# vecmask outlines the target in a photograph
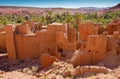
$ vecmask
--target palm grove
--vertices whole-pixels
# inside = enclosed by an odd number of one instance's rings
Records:
[[[24,15],[16,15],[18,14],[14,15],[7,15],[1,14],[0,17],[0,23],[4,25],[9,24],[16,24],[25,22],[26,20],[35,21],[39,22],[41,25],[47,25],[54,22],[67,23],[71,23],[71,25],[74,29],[75,27],[77,22],[82,22],[80,23],[88,21],[96,23],[100,23],[104,25],[106,28],[106,24],[110,22],[115,19],[115,18],[120,17],[120,11],[105,13],[101,15],[98,15],[97,12],[87,13],[79,13],[73,14],[73,15],[68,12],[65,12],[61,14],[55,14],[54,12],[50,11],[46,14],[48,15],[46,15],[42,16],[44,15],[31,14],[26,16]]]

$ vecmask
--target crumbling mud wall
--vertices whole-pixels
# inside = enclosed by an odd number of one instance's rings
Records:
[[[110,54],[111,51],[111,55],[117,55],[117,49],[118,45],[117,45],[119,41],[118,40],[120,39],[115,39],[114,37],[109,35],[108,37],[107,35],[107,41],[108,39],[107,44],[107,50]]]
[[[8,25],[5,27],[6,35],[6,44],[8,56],[8,58],[12,60],[16,60],[17,59],[16,48],[15,50],[15,45],[14,32],[12,28],[12,25]]]
[[[16,34],[26,34],[30,33],[30,30],[28,26],[18,25],[17,24],[16,30]]]
[[[118,61],[118,59],[116,60],[116,56],[120,54],[120,41],[119,36],[120,38],[119,26],[120,22],[118,21],[114,21],[116,22],[111,23],[107,26],[110,26],[107,28],[107,32],[106,32],[102,30],[102,32],[98,27],[98,34],[99,34],[100,31],[100,35],[96,35],[92,34],[92,35],[85,36],[88,38],[87,39],[83,39],[85,40],[81,42],[81,46],[78,51],[75,52],[71,60],[71,62],[72,62],[74,66],[83,65],[87,65],[96,64],[103,61],[106,62],[108,61],[111,62],[109,61],[113,62]],[[83,34],[86,35],[88,35],[84,33],[88,33],[84,31]],[[85,54],[86,56],[88,53],[88,57],[86,58]],[[84,36],[80,38],[84,38],[86,37]],[[78,28],[81,29],[83,28]],[[86,62],[87,60],[87,64]],[[102,33],[104,34],[101,34]]]
[[[106,30],[103,26],[102,24],[96,24],[96,27],[98,27],[98,34],[104,34],[102,33],[106,31]]]
[[[0,32],[4,31],[4,27],[0,26]]]
[[[38,53],[38,48],[37,50],[38,46],[37,48],[37,42],[35,38],[35,35],[26,35],[19,34],[15,35],[15,41],[16,51],[18,58],[19,59],[30,58],[34,58],[39,56]]]
[[[108,23],[107,30],[108,34],[110,35],[114,34],[112,33],[117,30],[117,24],[115,23],[110,23],[109,25]]]
[[[24,22],[22,25],[30,28],[30,32],[31,31],[37,30],[36,29],[38,25],[38,23],[33,21],[26,21],[28,22]]]
[[[1,52],[5,52],[6,50],[6,43],[5,38],[6,40],[5,36],[5,32],[3,31],[1,32],[0,33],[0,50]]]
[[[55,33],[51,33],[47,31],[40,31],[38,32],[34,33],[36,34],[23,34],[25,35],[19,34],[15,35],[16,47],[18,55],[19,60],[20,59],[27,58],[32,58],[30,57],[34,58],[38,57],[44,53],[49,53],[53,50],[55,50],[55,38],[56,38],[54,34]]]
[[[67,30],[67,28],[65,24],[59,23],[52,23],[54,24],[49,24],[47,28],[48,31],[55,33],[59,31],[62,32],[66,32]]]
[[[16,50],[17,48],[18,57],[19,59],[28,58],[35,58],[40,56],[45,53],[50,53],[50,52],[55,50],[55,38],[54,34],[47,31],[39,31],[41,32],[36,32],[36,34],[31,34],[21,35],[19,34],[15,35],[16,39],[15,38],[16,44]]]
[[[119,54],[120,50],[120,41],[119,37],[120,33],[120,18],[116,18],[118,19],[113,20],[113,22],[109,23],[107,27],[107,33],[108,33],[107,37],[108,41],[107,40],[108,44],[107,42],[107,48],[108,52],[111,52],[111,55],[115,55]]]
[[[42,32],[37,32],[36,35],[36,37],[38,45],[38,49],[39,55],[42,55],[44,53],[51,53],[55,51],[56,47],[56,41],[55,43],[56,39],[55,34],[51,32],[47,31],[42,31],[44,32],[40,31]]]
[[[66,34],[62,32],[57,32],[56,39],[57,37],[56,41],[57,39],[57,46],[63,50],[75,50],[76,47],[74,46],[76,46],[75,43],[70,43],[67,39]]]
[[[92,35],[98,34],[98,27],[94,25],[96,24],[89,22],[81,24],[78,26],[79,36],[78,40],[86,41],[88,36],[91,35]]]
[[[87,65],[96,64],[101,61],[105,59],[106,55],[107,43],[107,37],[106,36],[98,35],[90,35],[87,39],[87,41],[85,50],[79,50],[75,52],[71,60],[71,61],[74,66],[83,65]]]
[[[113,35],[114,31],[116,31],[120,32],[120,21],[114,21],[110,23],[109,23],[107,27],[107,31],[109,35]]]
[[[120,36],[118,31],[114,31],[113,35],[107,35],[107,51],[112,55],[118,55],[120,52],[120,37],[119,39]],[[108,54],[108,53],[107,52],[107,54]]]
[[[87,40],[86,50],[91,53],[92,53],[92,58],[93,56],[92,60],[92,64],[95,64],[105,59],[106,52],[107,50],[106,51],[107,47],[107,37],[103,35],[90,35]]]
[[[52,24],[46,29],[47,30],[43,29],[39,31],[37,31],[34,33],[29,32],[30,28],[22,25],[21,26],[17,26],[15,32],[15,43],[16,51],[18,59],[30,58],[34,58],[39,57],[43,54],[46,53],[50,53],[50,54],[55,52],[57,44],[56,46],[56,33],[57,31],[66,32],[66,26],[62,24],[57,24],[59,25],[53,24]]]
[[[49,54],[49,58],[51,59],[51,56],[54,56],[59,59],[63,57],[67,59],[68,57],[69,59],[71,58],[71,61],[74,66],[83,65],[91,65],[96,64],[106,59],[106,54],[108,57],[108,54],[112,53],[112,55],[116,56],[117,55],[120,53],[120,45],[119,32],[119,23],[115,24],[115,29],[110,27],[109,26],[107,32],[104,32],[104,28],[100,30],[98,26],[93,23],[87,22],[89,23],[80,24],[78,27],[79,37],[78,35],[78,40],[76,40],[76,30],[69,27],[70,25],[67,24],[55,23],[49,25],[43,29],[41,27],[41,29],[36,31],[35,29],[36,29],[35,23],[29,24],[29,22],[21,25],[17,25],[13,30],[13,26],[9,25],[8,24],[5,28],[5,33],[1,32],[0,33],[0,45],[2,49],[7,49],[8,57],[10,59],[14,59],[14,60],[18,59],[33,58],[43,57],[41,60],[43,61],[43,65],[45,63],[45,66],[42,67],[47,67],[47,66],[52,64],[53,62],[54,61],[49,61],[52,63],[49,63],[45,62],[44,58],[44,54]]]

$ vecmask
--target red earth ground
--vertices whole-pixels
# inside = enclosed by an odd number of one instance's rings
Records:
[[[117,62],[119,63],[120,59],[120,55],[118,55],[117,60],[112,59],[110,63],[109,60],[107,63],[106,61],[100,62],[105,64],[106,68],[111,69],[111,72],[107,73],[108,74],[98,73],[87,73],[83,75],[80,75],[75,77],[69,74],[69,72],[65,72],[65,71],[74,69],[73,65],[68,62],[69,61],[64,61],[54,62],[53,65],[45,69],[42,69],[40,63],[39,59],[30,59],[20,60],[12,61],[8,60],[7,55],[8,54],[0,54],[0,79],[120,79],[120,64],[116,64]]]

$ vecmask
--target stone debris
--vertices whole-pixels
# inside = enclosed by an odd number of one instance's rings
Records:
[[[80,66],[82,67],[79,66],[75,68],[72,73],[73,75],[74,76],[83,75],[87,73],[101,73],[108,74],[106,73],[111,72],[111,70],[104,67],[96,66]]]

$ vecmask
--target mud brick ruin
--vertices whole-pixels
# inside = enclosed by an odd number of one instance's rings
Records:
[[[52,62],[57,61],[55,60],[63,58],[68,59],[70,59],[70,61],[74,66],[83,65],[92,65],[100,62],[107,58],[110,54],[116,56],[114,55],[118,55],[120,52],[120,20],[116,20],[108,24],[106,31],[104,28],[100,27],[100,25],[89,22],[81,24],[78,25],[78,37],[76,29],[70,27],[70,24],[55,23],[40,27],[38,23],[30,21],[24,23],[20,25],[6,25],[5,27],[1,27],[0,30],[0,51],[7,51],[8,55],[8,58],[12,60],[16,60],[19,59],[19,60],[27,58],[40,58],[43,65],[43,67],[47,67],[47,66],[52,64]]]

